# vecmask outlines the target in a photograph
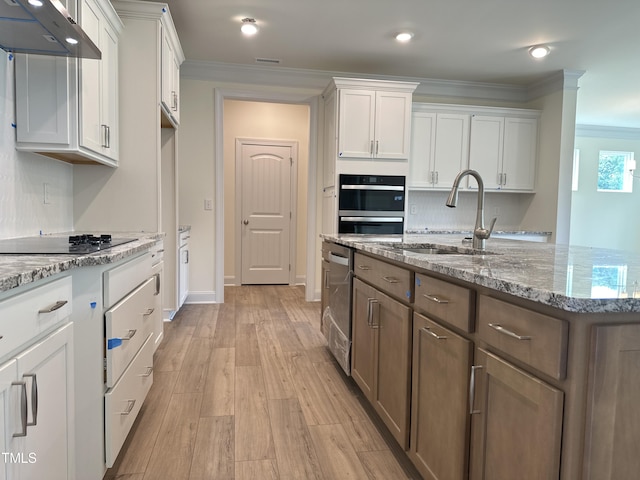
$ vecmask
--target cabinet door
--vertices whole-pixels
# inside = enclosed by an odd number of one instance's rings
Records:
[[[419,314],[413,314],[413,340],[411,440],[410,457],[425,479],[434,480],[461,480],[467,478],[469,434],[468,395],[469,375],[472,353],[471,342]]]
[[[371,158],[373,153],[374,131],[375,91],[361,90],[340,89],[339,94],[338,157],[343,158]]]
[[[106,60],[101,43],[101,14],[97,5],[93,0],[83,0],[81,7],[81,24],[83,29],[101,50],[103,56],[102,60],[90,59],[81,59],[79,80],[80,84],[81,102],[80,145],[99,153],[102,151],[106,135],[103,131],[102,112],[102,70],[107,67],[102,63]]]
[[[585,430],[585,470],[582,477],[586,480],[612,480],[637,478],[640,467],[640,458],[637,447],[640,437],[638,404],[637,400],[640,396],[640,325],[611,325],[594,327],[592,352],[587,397],[587,422]]]
[[[469,144],[469,115],[461,114],[437,113],[436,137],[434,170],[435,174],[434,187],[451,188],[453,181],[458,173],[462,170],[467,168],[468,164]]]
[[[504,117],[473,115],[471,119],[469,164],[469,168],[479,172],[483,180],[484,186],[486,190],[499,189],[501,185],[504,139]],[[474,180],[469,182],[469,188],[477,191],[477,184]]]
[[[323,193],[322,216],[322,233],[329,234],[335,234],[337,230],[337,220],[338,216],[336,207],[336,203],[335,187],[327,187]]]
[[[376,299],[376,290],[356,278],[353,284],[352,337],[352,356],[351,373],[354,380],[368,399],[373,402],[374,383],[375,331],[371,326],[374,303]]]
[[[180,116],[180,94],[179,96],[180,88],[180,65],[177,57],[174,53],[173,58],[173,64],[172,77],[173,75],[172,88],[171,111],[174,118],[176,124],[179,124]]]
[[[179,268],[179,301],[178,308],[180,308],[184,303],[187,297],[189,289],[189,250],[188,243],[179,249],[179,257],[180,261]]]
[[[402,448],[406,450],[408,446],[410,398],[411,324],[411,309],[388,296],[380,292],[376,292],[376,303],[372,304],[373,312],[372,328],[377,335],[377,339],[375,348],[376,352],[374,408],[380,416]]]
[[[537,153],[537,119],[517,118],[506,117],[505,122],[503,170],[503,183],[502,188],[506,190],[522,190],[529,191],[535,188],[535,176]]]
[[[72,464],[73,432],[73,383],[72,324],[67,324],[17,357],[18,379],[27,381],[28,415],[28,424],[26,437],[15,438],[14,446],[17,452],[22,452],[28,460],[31,453],[36,458],[33,463],[26,462],[20,465],[20,479],[31,479],[66,480],[72,476],[73,468]]]
[[[173,101],[173,94],[172,96],[173,86],[174,56],[168,36],[163,30],[162,43],[161,85],[161,101],[167,111],[171,113],[171,109]]]
[[[475,392],[475,401],[473,402],[470,479],[510,480],[515,479],[559,479],[563,408],[563,393],[488,352],[477,349],[471,390]]]
[[[432,167],[434,162],[435,154],[436,120],[436,114],[427,112],[414,112],[412,116],[411,129],[411,146],[408,183],[409,187],[431,187],[433,183],[433,171]]]
[[[11,385],[17,378],[16,360],[12,360],[0,366],[0,448],[4,457],[0,463],[0,480],[5,480],[13,477],[11,469],[15,466],[11,454],[15,455],[21,453],[12,448],[13,435],[20,432],[22,428],[19,403],[21,385]]]
[[[101,43],[103,68],[101,80],[102,84],[102,129],[104,146],[103,153],[112,159],[117,161],[119,157],[119,119],[118,62],[118,37],[114,30],[109,27],[105,24],[102,33]]]
[[[374,141],[374,157],[382,159],[408,159],[409,155],[411,139],[411,118],[412,94],[396,92],[376,91]]]
[[[324,129],[323,134],[324,138],[323,147],[323,188],[334,187],[336,182],[335,175],[335,167],[337,150],[336,135],[337,134],[336,125],[337,121],[336,112],[337,103],[335,90],[327,96],[324,102]]]

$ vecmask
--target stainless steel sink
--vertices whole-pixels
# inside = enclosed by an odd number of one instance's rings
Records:
[[[470,251],[464,252],[453,250],[439,248],[427,247],[421,247],[419,248],[402,248],[403,251],[412,253],[432,255],[435,254],[470,254],[475,252]]]

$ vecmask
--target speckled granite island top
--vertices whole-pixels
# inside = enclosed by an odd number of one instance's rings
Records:
[[[137,240],[99,252],[83,255],[62,254],[58,255],[0,255],[0,292],[4,292],[16,287],[43,279],[75,268],[113,263],[149,249],[156,242],[165,236],[161,233],[126,233],[118,232],[116,236],[126,238],[136,238]]]
[[[454,278],[567,311],[585,313],[624,312],[640,312],[640,254],[614,250],[489,238],[485,254],[468,254],[473,252],[470,243],[463,243],[460,235],[417,235],[407,234],[383,236],[359,235],[322,235],[322,238],[425,270],[439,273]],[[434,246],[457,251],[453,254],[427,254],[411,252],[405,248]]]

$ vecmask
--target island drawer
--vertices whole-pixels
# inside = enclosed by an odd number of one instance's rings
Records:
[[[565,378],[566,374],[566,362],[568,335],[568,322],[490,297],[481,294],[478,304],[478,333],[480,338],[492,347],[505,353],[558,380]]]
[[[395,297],[404,299],[410,302],[412,299],[412,278],[413,272],[408,270],[388,263],[356,252],[354,256],[354,272],[355,276],[377,287],[383,291]]]
[[[467,288],[421,274],[415,274],[415,308],[431,316],[456,327],[466,332],[472,332],[472,305],[474,297],[474,292]]]

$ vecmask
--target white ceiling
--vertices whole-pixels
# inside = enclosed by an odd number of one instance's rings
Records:
[[[187,60],[256,65],[255,58],[279,59],[282,67],[362,74],[371,74],[521,85],[529,85],[563,69],[586,71],[579,81],[577,124],[640,128],[640,1],[636,0],[437,0],[167,0]],[[253,38],[242,37],[239,28],[243,17],[254,17],[261,29]],[[534,61],[527,54],[528,47],[540,43],[550,44],[553,53],[545,59]],[[410,44],[400,44],[394,40],[395,33],[406,28],[416,35]]]

